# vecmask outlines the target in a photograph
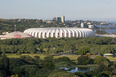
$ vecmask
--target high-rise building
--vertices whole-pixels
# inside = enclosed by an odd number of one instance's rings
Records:
[[[61,22],[61,17],[57,17],[57,21],[60,22]]]
[[[65,16],[62,16],[62,23],[65,23]]]

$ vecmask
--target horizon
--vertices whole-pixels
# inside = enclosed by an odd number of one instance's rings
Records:
[[[67,19],[64,21],[74,21],[79,20],[88,21],[86,20],[92,21],[105,22],[116,24],[116,20],[103,20],[91,19]],[[12,19],[35,19],[37,18],[0,18],[1,19],[9,19],[7,20]],[[52,19],[53,18],[49,19],[37,19],[38,20],[48,20],[49,21],[50,20],[51,22]]]
[[[12,0],[8,1],[4,0],[5,1],[1,1],[0,4],[1,8],[0,6],[1,13],[0,14],[0,18],[7,19],[20,19],[18,18],[24,19],[22,18],[27,19],[37,19],[50,20],[54,17],[60,17],[64,15],[66,18],[66,20],[87,20],[104,21],[115,21],[116,19],[116,14],[115,16],[116,12],[116,1],[112,0],[100,0],[102,1],[96,0],[98,1],[94,0],[85,0],[87,1],[81,0],[77,0],[69,1],[71,0],[66,0],[60,1],[62,0],[57,1],[51,0],[47,1],[43,0],[44,1],[38,0],[19,0],[21,1],[17,0]]]

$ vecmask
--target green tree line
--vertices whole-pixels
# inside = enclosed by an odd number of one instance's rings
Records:
[[[112,38],[100,37],[86,37],[84,38],[58,38],[60,39],[55,38],[51,38],[43,39],[36,38],[20,39],[12,39],[0,40],[0,50],[1,54],[2,52],[9,53],[35,53],[52,54],[85,54],[87,53],[96,54],[113,53],[115,53],[116,49],[116,38]]]

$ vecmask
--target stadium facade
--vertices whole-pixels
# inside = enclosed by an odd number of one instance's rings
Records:
[[[30,28],[25,30],[24,33],[31,35],[37,38],[47,38],[52,37],[50,38],[54,37],[56,38],[65,37],[69,37],[67,38],[74,37],[93,37],[94,35],[94,31],[90,29],[86,28],[64,28],[60,27],[62,28],[57,27],[49,28],[51,27],[47,28]]]

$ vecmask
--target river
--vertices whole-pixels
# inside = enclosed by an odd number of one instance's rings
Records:
[[[116,33],[116,29],[105,29],[106,32],[110,34],[115,33]]]
[[[113,26],[106,26],[105,24],[104,26],[96,26],[96,27],[101,27],[101,28],[112,28],[112,29],[105,29],[105,30],[107,33],[112,34],[112,33],[116,33],[116,25]],[[114,29],[113,29],[114,28]]]

